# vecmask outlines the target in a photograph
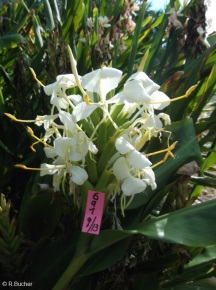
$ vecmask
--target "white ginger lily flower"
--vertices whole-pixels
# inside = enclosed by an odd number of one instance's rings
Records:
[[[138,72],[134,74],[133,74],[125,83],[123,91],[114,96],[110,101],[110,102],[117,103],[122,103],[126,102],[131,103],[147,103],[151,101],[151,94],[152,94],[157,91],[160,87],[160,86],[155,83],[143,72]]]
[[[129,160],[124,157],[119,157],[115,162],[113,165],[113,172],[117,180],[121,182],[121,188],[123,192],[124,195],[129,196],[139,193],[145,190],[145,188],[150,184],[154,190],[156,187],[153,170],[146,164],[140,161],[139,163],[142,168],[143,166],[142,170],[133,166],[132,165]],[[134,177],[137,176],[139,177]]]
[[[44,90],[45,92],[48,96],[51,95],[51,98],[50,103],[55,106],[59,109],[66,109],[69,107],[69,103],[68,99],[66,95],[66,91],[67,89],[72,87],[77,86],[75,78],[73,74],[67,74],[63,75],[59,75],[56,79],[57,81],[44,87]]]
[[[79,166],[73,165],[72,162],[76,162],[80,161],[84,162],[85,157],[89,151],[93,153],[97,153],[97,149],[95,145],[91,142],[83,131],[76,133],[72,138],[64,137],[60,137],[54,140],[54,147],[45,147],[44,149],[45,153],[48,158],[53,158],[57,157],[52,164],[47,164],[45,163],[41,164],[41,169],[40,176],[47,175],[54,175],[53,180],[53,185],[55,190],[59,190],[59,187],[62,179],[68,172],[70,177],[70,181],[78,185],[82,185],[88,178],[88,174],[84,169]]]
[[[58,114],[54,114],[56,115],[49,115],[39,116],[39,114],[36,118],[35,124],[38,126],[44,125],[44,129],[46,130],[50,127],[54,120],[58,118]]]
[[[76,162],[80,161],[84,161],[85,157],[89,151],[94,154],[96,154],[98,150],[92,141],[89,140],[89,139],[83,131],[77,133],[72,137],[59,137],[54,140],[54,147],[50,146],[44,148],[45,153],[48,158],[61,157],[64,161],[65,165],[71,161]]]
[[[169,12],[167,14],[171,15],[168,17],[169,19],[170,24],[172,24],[176,27],[179,28],[183,28],[182,24],[181,23],[177,18],[178,16],[182,16],[184,15],[175,11],[175,8],[171,8]]]
[[[126,157],[120,157],[114,162],[113,167],[113,172],[117,180],[122,182],[121,188],[123,192],[126,196],[130,196],[141,192],[148,186],[146,185],[151,185],[152,189],[156,188],[154,173],[150,166],[152,163],[142,154],[136,150],[132,144],[123,137],[119,137],[116,141],[115,145],[117,150],[122,154],[127,154]]]
[[[73,111],[73,115],[75,119],[75,121],[79,121],[86,118],[91,115],[91,114],[96,108],[100,107],[105,110],[106,106],[106,105],[110,103],[109,100],[105,100],[108,93],[117,87],[123,73],[119,70],[112,68],[103,67],[102,69],[99,69],[90,73],[89,73],[82,77],[81,85],[85,89],[87,93],[96,93],[100,96],[100,101],[97,103],[91,102],[93,103],[87,104],[84,102],[77,104]]]
[[[84,162],[85,157],[89,151],[93,153],[97,153],[97,149],[96,147],[89,139],[83,131],[81,131],[69,138],[67,137],[60,137],[54,140],[54,150],[56,154],[57,155],[64,159],[66,163],[69,161],[76,161],[74,162],[82,161]]]
[[[136,127],[139,123],[139,128],[137,131],[137,136],[134,142],[134,145],[137,150],[141,150],[141,149],[147,141],[148,141],[153,137],[157,137],[163,130],[163,122],[162,124],[161,119],[164,121],[165,125],[169,125],[171,121],[169,115],[162,113],[155,115],[152,111],[151,113],[147,113],[143,116],[139,118],[138,118],[134,121],[133,126]]]
[[[107,16],[101,17],[103,16],[99,16],[98,19],[99,25],[102,27],[107,28],[111,26],[108,22],[109,22],[109,18]]]
[[[143,72],[137,72],[130,77],[125,83],[123,91],[117,94],[109,100],[109,103],[125,104],[125,109],[122,111],[128,110],[132,112],[139,106],[143,104],[143,110],[147,110],[151,112],[155,109],[157,110],[161,110],[168,106],[170,98],[162,92],[157,90],[161,87],[155,83]],[[142,113],[140,110],[138,114]]]
[[[60,185],[62,180],[62,178],[66,176],[66,174],[69,174],[70,183],[74,183],[78,185],[82,185],[88,179],[88,175],[86,171],[82,168],[78,166],[70,164],[67,165],[63,164],[55,165],[57,164],[48,164],[44,163],[42,164],[41,165],[41,169],[49,169],[47,170],[41,170],[40,172],[40,176],[49,175],[53,175],[53,184],[55,191],[61,190],[60,189]],[[64,163],[63,159],[60,158],[55,161],[55,163]]]

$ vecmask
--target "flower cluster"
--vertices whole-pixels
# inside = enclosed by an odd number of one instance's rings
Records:
[[[75,60],[70,49],[69,50],[73,74],[59,75],[54,83],[44,86],[45,93],[50,96],[51,110],[50,115],[38,116],[34,122],[39,126],[43,125],[45,133],[42,139],[37,138],[29,127],[28,132],[44,145],[44,153],[51,162],[41,164],[40,171],[41,176],[48,174],[53,176],[53,186],[55,191],[59,191],[65,181],[69,182],[71,194],[78,187],[82,185],[87,181],[91,184],[92,188],[99,190],[109,189],[114,197],[118,192],[126,202],[126,196],[131,196],[144,191],[148,185],[154,190],[156,186],[155,177],[152,164],[141,150],[147,141],[154,137],[160,136],[164,125],[170,123],[169,115],[158,112],[168,105],[170,101],[169,97],[159,90],[159,86],[155,83],[142,71],[136,72],[123,83],[122,71],[109,67],[105,67],[91,72],[81,77],[77,73]],[[19,164],[18,167],[30,169]],[[126,208],[124,202],[122,208]]]
[[[91,16],[87,20],[87,24],[89,35],[90,42],[92,40],[94,32],[94,28],[97,27],[97,40],[94,47],[95,54],[101,62],[105,60],[109,63],[111,61],[113,54],[113,48],[117,41],[118,45],[118,54],[123,53],[127,47],[126,43],[127,35],[133,32],[135,28],[136,24],[133,20],[133,15],[136,16],[135,12],[139,10],[139,6],[135,2],[134,0],[127,0],[124,4],[122,11],[118,20],[116,23],[111,25],[112,19],[110,19],[106,16],[99,16],[93,20]],[[82,38],[81,41],[85,41],[87,40]]]

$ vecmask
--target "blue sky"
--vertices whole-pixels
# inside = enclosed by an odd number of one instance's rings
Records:
[[[166,6],[170,1],[168,0],[149,0],[149,4],[150,3],[153,5],[151,6],[153,10],[155,10],[164,9]],[[183,1],[184,0],[180,1],[183,2]]]

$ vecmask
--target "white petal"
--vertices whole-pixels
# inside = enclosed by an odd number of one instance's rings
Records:
[[[54,114],[56,115],[48,115],[44,120],[44,129],[46,130],[50,127],[53,122],[58,116],[58,114]]]
[[[76,82],[73,74],[67,74],[63,75],[58,75],[56,79],[57,81],[44,87],[44,90],[47,95],[51,95],[55,90],[55,94],[60,93],[61,93],[62,89],[64,91],[68,88],[70,88],[74,86],[76,86]]]
[[[74,135],[71,139],[71,146],[70,150],[69,159],[71,161],[80,161],[84,159],[88,152],[88,145],[89,141],[87,136],[86,136],[85,132],[81,131]]]
[[[99,94],[101,98],[101,101],[105,101],[107,93],[116,88],[117,87],[122,75],[121,71],[116,69],[107,67],[103,67],[102,69],[99,69],[88,74],[82,77],[82,81],[81,83],[84,88],[88,91],[90,91],[95,92]]]
[[[154,190],[157,186],[157,184],[155,182],[155,175],[153,170],[149,167],[150,168],[145,168],[144,172],[145,174],[145,179],[148,184],[151,185],[152,190]]]
[[[67,112],[61,110],[59,114],[59,117],[62,123],[63,123],[67,130],[71,131],[69,132],[74,132],[74,131],[76,127],[76,125],[71,114]]]
[[[163,92],[157,91],[152,94],[151,95],[151,99],[150,103],[153,102],[155,103],[158,102],[157,104],[152,104],[152,106],[154,109],[161,110],[166,107],[170,104],[169,102],[170,98],[165,94]],[[162,102],[164,103],[159,103]]]
[[[94,154],[97,154],[98,150],[94,143],[90,141],[88,144],[88,150]]]
[[[52,175],[60,169],[56,168],[56,165],[46,164],[47,163],[42,163],[40,166],[40,168],[45,168],[48,170],[41,170],[40,172],[40,176],[48,175]]]
[[[46,157],[51,158],[53,158],[57,156],[56,152],[54,151],[54,147],[48,146],[49,147],[44,147],[44,151],[46,155]]]
[[[113,172],[117,180],[123,180],[128,177],[130,176],[129,168],[125,158],[123,157],[121,157],[117,159],[113,165]]]
[[[49,96],[52,94],[56,86],[57,82],[54,82],[54,83],[47,85],[43,88],[46,95],[47,94]]]
[[[131,152],[130,157],[130,164],[135,168],[139,169],[143,169],[150,166],[152,163],[141,153],[136,150],[135,150]]]
[[[72,114],[76,122],[77,122],[86,118],[91,115],[91,114],[96,108],[100,107],[100,105],[94,104],[87,104],[84,102],[77,104],[75,108],[74,109]]]
[[[141,81],[137,80],[132,80],[130,81],[125,83],[124,88],[124,92],[126,99],[129,103],[144,102],[148,102],[150,101],[150,97],[147,91],[143,86]]]
[[[70,180],[76,184],[79,185],[85,184],[83,183],[88,179],[88,175],[86,171],[82,168],[78,166],[74,166],[69,169],[69,170],[72,176],[71,176]]]
[[[52,95],[50,102],[50,103],[58,108],[58,110],[63,109],[67,109],[69,107],[69,103],[64,99],[61,96],[57,97],[57,94],[56,96],[55,91]]]
[[[122,137],[118,137],[115,143],[116,150],[117,149],[121,154],[125,154],[135,149],[133,145],[124,138]]]
[[[161,129],[163,128],[163,124],[158,116],[155,116],[155,128],[156,130]]]
[[[138,72],[132,75],[131,76],[128,80],[128,81],[133,80],[139,80],[141,81],[144,88],[149,95],[150,95],[154,92],[158,90],[161,87],[155,83],[143,72]]]
[[[75,78],[73,74],[65,74],[63,75],[58,75],[56,78],[58,85],[67,87],[68,88],[75,86],[76,86],[76,82]]]
[[[108,104],[114,104],[112,103],[121,104],[125,103],[126,99],[124,94],[125,93],[121,92],[117,94],[113,97],[108,100],[107,101]]]
[[[155,120],[155,115],[151,113],[151,115],[150,113],[144,124],[144,128],[149,129],[155,128],[156,127]]]
[[[169,115],[164,113],[159,113],[161,114],[156,115],[163,120],[164,120],[165,125],[170,125],[171,124],[171,120]]]
[[[141,179],[130,176],[131,177],[126,178],[121,187],[121,188],[123,192],[126,196],[130,196],[134,194],[140,193],[140,192],[144,191],[147,186],[147,184],[142,180]]]
[[[72,144],[71,138],[65,137],[59,137],[54,140],[54,148],[57,155],[61,157],[65,160],[66,158],[68,161],[68,156],[71,149],[70,146],[71,148],[71,142]]]
[[[75,105],[81,102],[82,100],[82,96],[80,95],[68,95],[68,97],[67,95],[68,99],[72,101]]]

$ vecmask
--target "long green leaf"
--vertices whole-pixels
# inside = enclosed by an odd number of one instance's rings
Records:
[[[53,15],[52,10],[50,4],[48,0],[44,0],[45,14],[46,20],[47,18],[47,23],[49,30],[53,30],[55,26],[54,18]]]
[[[216,211],[216,200],[212,200],[207,202],[179,210],[150,220],[137,225],[130,229],[119,231],[107,230],[101,231],[100,235],[94,238],[91,248],[90,254],[94,254],[121,240],[125,239],[128,235],[135,234],[142,234],[150,238],[170,243],[184,244],[184,245],[196,247],[202,247],[216,244],[216,229],[215,225]]]
[[[205,280],[195,282],[180,284],[175,286],[162,288],[160,289],[169,290],[203,290],[214,290],[216,289],[216,285],[215,280],[211,279],[203,279]]]
[[[128,74],[127,75],[128,77],[132,74],[135,60],[135,57],[137,52],[139,36],[140,36],[141,28],[143,19],[146,9],[146,3],[144,0],[143,3],[139,13],[139,16],[136,25],[135,32],[134,30],[133,44],[131,52],[129,58]]]
[[[155,219],[146,222],[127,232],[130,233],[140,233],[145,235],[151,238],[167,242],[183,244],[188,246],[199,247],[205,246],[212,245],[216,244],[216,229],[215,225],[216,213],[216,200],[212,200],[207,202],[179,210],[172,213],[167,214]]]
[[[12,34],[10,35],[1,36],[0,39],[0,47],[1,49],[6,48],[14,48],[21,44],[26,44],[27,42],[27,41],[24,37],[19,34]]]

